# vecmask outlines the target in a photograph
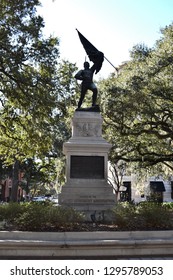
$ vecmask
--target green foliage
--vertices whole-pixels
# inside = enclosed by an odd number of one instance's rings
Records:
[[[6,209],[5,210],[4,205],[0,205],[0,222],[4,220],[5,219],[5,215]]]
[[[117,225],[118,229],[121,230],[156,230],[171,229],[173,228],[172,211],[170,211],[170,207],[167,207],[166,204],[157,203],[153,202],[142,202],[137,205],[132,204],[130,203],[124,202],[122,203],[118,203],[113,209],[111,214],[112,218],[112,223]]]
[[[152,166],[160,163],[164,164],[170,162],[168,167],[172,168],[173,155],[172,151],[173,133],[172,122],[173,124],[173,112],[172,114],[173,101],[172,97],[173,87],[172,79],[173,73],[173,24],[161,30],[162,35],[161,39],[156,42],[155,46],[151,49],[144,45],[138,45],[133,48],[131,52],[131,60],[123,64],[120,68],[117,76],[112,76],[107,80],[100,82],[101,100],[101,104],[105,117],[105,121],[104,126],[105,136],[113,145],[111,156],[112,163],[121,158],[128,162],[138,162],[140,167],[148,165]]]
[[[172,210],[173,208],[173,202],[165,202],[163,203],[164,207],[166,207],[168,209]]]
[[[14,224],[19,230],[34,231],[43,231],[46,226],[46,224],[48,220],[48,213],[49,205],[47,205],[40,203],[29,203],[25,205],[24,206],[25,210],[24,211],[20,216],[16,218]]]
[[[75,227],[78,223],[82,222],[83,218],[82,214],[78,212],[73,209],[59,206],[54,206],[51,202],[45,201],[47,202],[33,202],[20,204],[16,203],[12,203],[3,205],[0,205],[0,221],[5,220],[8,230],[8,227],[12,228],[16,230],[33,231],[49,231],[68,230]]]
[[[54,228],[60,228],[60,227],[68,229],[73,228],[77,225],[83,221],[83,215],[72,208],[58,206],[56,207],[50,207],[48,215],[49,215],[48,220],[50,224],[54,226]]]
[[[124,227],[128,229],[129,227],[129,230],[132,225],[132,221],[134,220],[135,216],[135,207],[134,205],[127,202],[118,202],[114,208],[112,210],[112,215],[111,213],[112,218],[112,222],[117,224],[118,227],[122,228]]]
[[[16,203],[4,204],[6,205],[0,205],[0,221],[4,221],[5,225],[3,229],[7,230],[38,231],[70,231],[91,230],[88,227],[89,223],[84,223],[84,218],[83,214],[71,208],[59,206],[55,206],[47,201],[45,202],[32,202],[20,204]],[[113,209],[108,211],[105,216],[106,218],[103,225],[108,224],[108,230],[113,226],[115,230],[173,230],[173,208],[172,204],[163,203],[143,202],[137,205],[126,202],[117,203]]]
[[[151,202],[143,202],[139,204],[137,208],[138,219],[141,219],[142,225],[147,228],[154,228],[158,229],[161,228],[165,229],[171,225],[171,218],[169,209],[163,204]],[[173,222],[172,225],[173,227]]]
[[[0,154],[5,158],[6,162],[13,163],[14,157],[20,160],[28,156],[38,156],[42,153],[50,149],[51,139],[49,133],[49,125],[51,121],[52,110],[56,107],[56,85],[55,80],[58,51],[58,39],[52,37],[45,39],[42,34],[42,29],[44,25],[43,19],[36,13],[36,8],[39,4],[38,0],[27,1],[23,0],[13,1],[5,0],[0,3],[0,36],[1,42],[0,57],[0,73],[1,77],[0,84],[0,112],[1,116],[0,121]]]
[[[21,216],[21,215],[24,211],[24,209],[21,204],[17,203],[7,203],[9,204],[4,204],[0,205],[0,221],[6,220],[5,221],[8,223],[14,223],[14,222],[17,218]]]
[[[14,1],[4,0],[0,2],[0,39],[1,43],[0,50],[0,147],[0,159],[8,166],[13,166],[15,162],[20,163],[20,167],[25,164],[25,170],[27,174],[27,190],[29,190],[29,185],[32,180],[37,178],[30,177],[31,173],[31,169],[29,165],[27,172],[26,162],[30,159],[34,161],[39,159],[41,163],[37,169],[37,177],[39,173],[41,184],[54,181],[56,173],[55,162],[56,157],[62,157],[62,143],[69,135],[69,108],[74,105],[74,95],[76,86],[73,73],[77,70],[75,65],[66,61],[58,62],[59,56],[59,42],[58,38],[50,36],[47,38],[43,35],[44,21],[42,17],[37,13],[37,8],[40,4],[40,0],[18,0]],[[12,200],[17,202],[17,191],[18,183],[17,181],[12,185],[15,190]]]

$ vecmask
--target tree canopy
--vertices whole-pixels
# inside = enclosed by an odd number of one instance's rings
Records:
[[[147,46],[139,44],[131,50],[131,59],[125,63],[120,67],[117,77],[113,75],[106,81],[102,81],[101,85],[102,99],[102,108],[105,115],[105,123],[106,135],[112,143],[113,147],[111,156],[112,160],[122,159],[128,162],[137,162],[143,165],[154,165],[160,163],[170,164],[173,160],[173,77],[173,24],[161,29],[161,38],[155,44],[153,48],[148,48]]]
[[[46,132],[49,121],[52,116],[52,110],[57,106],[55,89],[56,81],[56,69],[58,53],[58,39],[51,37],[44,39],[41,31],[44,26],[43,19],[36,13],[36,7],[40,2],[36,0],[26,1],[19,0],[15,1],[2,0],[0,6],[0,38],[1,42],[0,53],[0,74],[1,78],[0,83],[0,136],[1,134],[0,142],[1,146],[0,154],[8,158],[18,158],[27,153],[34,154],[39,153],[40,149],[46,149],[50,141]]]
[[[69,135],[67,120],[61,118],[67,115],[67,108],[71,103],[73,99],[69,99],[74,92],[75,85],[72,73],[76,70],[76,66],[66,61],[61,62],[59,59],[59,39],[50,35],[47,39],[43,36],[44,20],[37,12],[37,8],[41,2],[37,0],[15,0],[17,1],[4,0],[0,1],[0,86],[0,160],[7,165],[14,165],[14,169],[17,174],[17,170],[22,163],[26,163],[28,159],[38,159],[43,161],[43,166],[48,166],[50,159],[60,155],[58,148],[62,145],[62,141]],[[16,183],[17,187],[17,176],[15,174]],[[52,169],[52,162],[49,167]]]

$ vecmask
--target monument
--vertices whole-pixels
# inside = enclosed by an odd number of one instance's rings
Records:
[[[72,136],[63,146],[63,151],[66,156],[66,183],[62,188],[61,193],[59,196],[59,201],[61,205],[72,207],[84,213],[89,217],[94,214],[104,211],[113,207],[115,203],[115,196],[113,193],[112,187],[107,183],[108,155],[111,145],[102,136],[102,124],[103,120],[100,111],[99,107],[96,103],[97,97],[97,88],[93,81],[93,74],[98,72],[101,68],[104,57],[103,53],[99,51],[78,31],[80,39],[90,59],[93,63],[91,69],[88,62],[84,62],[84,69],[79,71],[74,77],[82,81],[81,88],[81,93],[77,108],[72,119]],[[89,89],[93,92],[92,101],[92,106],[88,108],[83,108],[81,107],[86,94]]]

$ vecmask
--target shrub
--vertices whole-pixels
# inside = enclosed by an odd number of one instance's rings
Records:
[[[21,230],[32,231],[48,231],[60,229],[62,226],[65,230],[70,227],[74,227],[82,218],[81,219],[81,214],[74,210],[74,209],[62,207],[63,206],[53,206],[53,204],[48,202],[42,202],[44,203],[37,202],[31,203],[29,203],[24,206],[25,210],[20,216],[15,219],[14,223],[17,228]]]
[[[5,218],[5,207],[3,206],[6,206],[2,204],[1,206],[0,204],[0,221],[3,221]]]
[[[83,221],[83,215],[72,208],[62,207],[63,206],[59,206],[55,207],[51,207],[49,210],[49,214],[48,212],[49,218],[48,218],[50,225],[52,225],[55,229],[64,228],[75,227],[77,224]]]
[[[4,205],[0,205],[0,221],[3,221],[1,227],[5,224],[4,229],[30,231],[66,231],[79,230],[83,229],[83,225],[86,230],[91,230],[88,223],[83,224],[83,219],[83,215],[72,208],[59,206],[55,206],[49,202],[30,202],[22,204],[12,203]],[[105,214],[109,215],[109,229],[111,226],[115,230],[154,230],[173,229],[173,219],[172,215],[173,213],[172,206],[165,203],[145,202],[140,203],[137,205],[126,202],[120,202],[112,209],[105,213]],[[94,225],[99,227],[99,222]],[[107,224],[106,219],[105,222]]]
[[[116,205],[112,210],[112,222],[117,225],[117,226],[121,231],[121,229],[126,230],[150,230],[167,229],[171,229],[173,226],[173,222],[171,216],[172,211],[170,211],[170,207],[168,207],[164,204],[153,202],[144,202],[140,203],[137,205],[133,205],[127,202],[121,202]]]
[[[127,229],[132,227],[135,219],[135,205],[127,202],[118,202],[116,206],[112,209],[112,213],[111,218],[113,223],[116,223],[117,226],[121,228],[127,228]]]
[[[173,210],[173,202],[164,202],[163,205],[168,209]]]
[[[50,206],[48,204],[44,204],[35,202],[31,202],[23,205],[24,210],[22,214],[18,217],[15,218],[14,224],[19,230],[34,231],[43,231],[46,227],[46,226],[48,219],[48,210]]]
[[[147,228],[154,229],[166,229],[166,228],[171,226],[172,222],[170,212],[168,208],[163,204],[162,203],[150,202],[141,202],[137,207],[138,217],[138,221],[139,219],[142,221],[143,225],[147,230]]]
[[[0,207],[0,220],[3,221],[1,220],[6,220],[7,223],[13,223],[15,219],[21,215],[24,210],[21,204],[17,203],[10,203],[6,204],[2,204]]]

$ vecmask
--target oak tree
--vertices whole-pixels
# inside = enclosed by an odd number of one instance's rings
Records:
[[[172,168],[173,156],[173,81],[173,24],[162,29],[160,38],[152,48],[140,44],[134,47],[131,51],[131,59],[122,65],[119,69],[118,75],[113,75],[107,80],[102,82],[100,86],[102,94],[102,109],[105,115],[105,127],[106,135],[113,146],[111,157],[113,161],[119,159],[129,162],[136,162],[143,166],[155,166],[160,164],[164,164]]]

